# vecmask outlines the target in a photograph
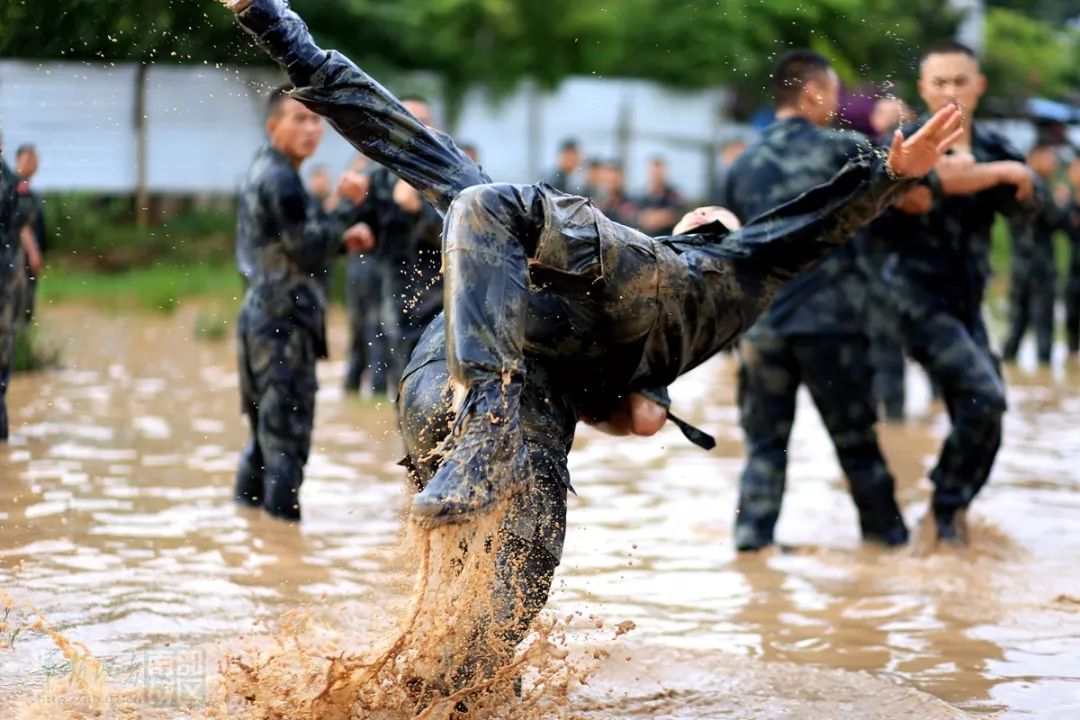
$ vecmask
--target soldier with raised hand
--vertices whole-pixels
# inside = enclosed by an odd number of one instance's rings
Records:
[[[959,546],[966,544],[966,509],[987,480],[1001,442],[1002,416],[1006,408],[1005,387],[982,317],[982,305],[989,272],[989,250],[992,225],[997,214],[1015,216],[1034,213],[1038,206],[1033,190],[1037,182],[1020,155],[1003,136],[973,121],[975,111],[987,85],[975,53],[963,44],[948,41],[925,50],[920,66],[919,91],[931,114],[952,105],[963,112],[962,137],[955,147],[961,160],[939,162],[926,203],[891,210],[876,223],[872,232],[891,241],[891,255],[883,271],[899,315],[901,331],[909,354],[925,367],[933,383],[942,390],[952,426],[930,478],[935,486],[928,521],[934,524],[933,540]],[[930,120],[926,116],[903,130],[916,131]]]
[[[251,438],[241,455],[236,478],[235,499],[242,504],[263,507],[270,515],[288,520],[301,519],[299,492],[310,447],[317,387],[316,361],[327,356],[325,321],[326,285],[330,262],[343,248],[342,225],[324,212],[319,202],[308,194],[298,170],[302,162],[316,151],[322,136],[321,118],[289,95],[286,86],[272,91],[267,104],[268,144],[259,151],[239,192],[236,253],[239,272],[245,281],[246,291],[238,319],[238,358],[242,406],[251,426]],[[354,227],[343,235],[349,249],[363,250],[363,230]]]
[[[856,260],[856,243],[847,243],[833,252],[821,263],[777,292],[772,305],[741,339],[739,407],[749,455],[741,479],[734,542],[740,551],[757,550],[772,544],[786,483],[788,442],[794,421],[798,387],[806,385],[832,440],[856,506],[863,539],[890,545],[904,544],[909,536],[893,494],[895,483],[880,450],[875,429],[876,415],[866,322],[867,280]],[[850,160],[876,153],[871,141],[858,133],[830,129],[839,107],[839,79],[827,59],[809,50],[794,50],[779,59],[772,78],[777,109],[775,122],[743,153],[732,168],[723,204],[745,222],[796,198],[832,177]]]

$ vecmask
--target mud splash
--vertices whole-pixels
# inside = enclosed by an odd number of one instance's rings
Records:
[[[321,365],[316,440],[303,493],[306,520],[296,529],[229,503],[235,454],[243,441],[231,345],[192,341],[195,307],[171,316],[115,316],[65,306],[42,311],[67,362],[61,371],[17,377],[9,393],[16,437],[0,454],[0,586],[21,614],[8,620],[25,628],[0,655],[0,718],[17,705],[28,718],[185,718],[271,715],[299,717],[329,688],[330,711],[389,718],[410,717],[421,704],[435,716],[453,711],[439,682],[377,690],[411,674],[436,679],[457,669],[433,648],[468,643],[456,633],[469,622],[464,599],[484,583],[463,583],[468,563],[448,564],[463,539],[433,539],[428,565],[435,582],[420,593],[418,538],[400,538],[406,497],[397,461],[401,451],[390,407],[346,398],[337,390],[345,369],[340,361]],[[801,398],[791,446],[788,491],[777,535],[784,548],[740,558],[731,549],[731,523],[742,450],[733,395],[734,364],[722,357],[672,388],[677,411],[717,435],[720,447],[709,455],[687,445],[675,431],[632,442],[612,441],[583,429],[570,460],[578,496],[571,499],[566,550],[545,615],[510,661],[525,660],[489,686],[470,683],[495,717],[610,718],[930,717],[1075,718],[1080,707],[1079,535],[1080,483],[1074,468],[1079,453],[1080,367],[1060,366],[1049,373],[1010,369],[1006,441],[997,468],[971,519],[973,549],[924,557],[860,546],[853,509],[827,437],[808,399]],[[881,430],[908,524],[918,524],[929,492],[924,478],[946,429],[942,413],[914,372],[910,424]],[[441,624],[418,612],[405,642],[365,681],[365,674],[393,647],[419,596]],[[331,317],[331,342],[339,358],[345,339],[343,317]],[[31,626],[39,619],[73,644],[69,659],[51,635]],[[78,666],[97,693],[85,691],[75,674]],[[520,675],[523,701],[511,697]]]

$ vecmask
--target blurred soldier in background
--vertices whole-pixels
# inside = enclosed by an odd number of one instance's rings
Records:
[[[1011,363],[1015,362],[1022,339],[1030,323],[1035,326],[1038,363],[1047,367],[1051,361],[1053,340],[1057,274],[1055,263],[1054,234],[1059,230],[1068,230],[1070,215],[1067,208],[1057,206],[1049,186],[1059,166],[1054,147],[1038,145],[1028,154],[1028,166],[1044,181],[1034,187],[1040,208],[1034,216],[1016,218],[1010,224],[1013,249],[1009,298],[1010,329],[1002,349],[1003,361]]]
[[[316,361],[327,356],[325,324],[326,284],[331,259],[342,250],[342,228],[305,189],[298,170],[302,162],[316,151],[322,136],[322,119],[287,94],[288,87],[275,89],[268,100],[267,130],[270,143],[258,152],[239,195],[236,252],[238,267],[247,287],[238,320],[238,361],[243,412],[248,416],[252,436],[240,457],[234,496],[239,503],[262,507],[271,515],[292,521],[301,518],[299,493],[310,448],[317,388]],[[351,228],[344,238],[353,250],[363,250],[363,236]]]

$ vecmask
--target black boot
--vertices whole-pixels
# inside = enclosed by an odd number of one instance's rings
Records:
[[[968,546],[968,532],[965,509],[946,509],[934,508],[934,513],[939,541],[956,548],[963,548]]]
[[[468,390],[465,400],[443,449],[443,457],[438,469],[423,491],[414,497],[411,510],[414,518],[428,523],[439,524],[466,521],[488,509],[498,501],[529,489],[532,475],[529,458],[520,427],[520,401],[522,382],[521,377],[514,377],[505,383],[496,378],[475,383]]]

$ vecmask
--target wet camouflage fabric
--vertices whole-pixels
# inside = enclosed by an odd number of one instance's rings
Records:
[[[1080,203],[1074,202],[1069,207],[1069,261],[1064,289],[1064,297],[1066,313],[1066,334],[1068,351],[1073,354],[1080,352]]]
[[[883,273],[899,316],[901,332],[910,355],[926,367],[932,382],[941,389],[952,424],[938,463],[929,475],[936,488],[932,502],[940,524],[949,523],[956,510],[965,507],[986,482],[1000,443],[1001,419],[1006,407],[1004,385],[986,335],[981,309],[990,269],[989,252],[992,225],[998,213],[1014,216],[1036,212],[1038,199],[1022,204],[1015,201],[1015,186],[1001,185],[970,196],[936,197],[933,209],[926,215],[910,215],[891,209],[874,225],[873,232],[888,241],[892,250]],[[1001,135],[975,124],[971,150],[977,162],[1024,159]],[[905,135],[920,127],[924,120],[905,130]]]
[[[899,319],[887,285],[882,276],[888,255],[888,248],[876,238],[869,234],[859,258],[867,276],[867,310],[865,318],[866,333],[870,343],[869,350],[873,379],[872,384],[874,400],[879,409],[879,417],[892,422],[902,421],[905,416],[906,386],[905,374],[906,370],[904,343],[899,326]]]
[[[895,545],[907,540],[907,532],[894,496],[894,481],[880,452],[874,425],[876,418],[870,392],[871,369],[869,365],[868,341],[863,337],[824,335],[810,336],[763,336],[742,341],[739,395],[741,423],[747,437],[748,459],[741,480],[735,531],[735,543],[739,550],[757,549],[772,543],[786,483],[787,447],[795,415],[797,389],[805,384],[831,437],[857,509],[864,539]]]
[[[1054,255],[1054,234],[1059,230],[1067,230],[1069,217],[1067,209],[1056,204],[1047,185],[1041,184],[1036,187],[1041,208],[1034,217],[1012,221],[1010,225],[1013,249],[1009,301],[1010,330],[1002,349],[1003,358],[1007,361],[1014,361],[1022,339],[1029,325],[1034,325],[1036,335],[1037,355],[1040,363],[1046,365],[1050,363],[1052,351],[1057,274]]]
[[[877,151],[867,138],[855,132],[818,128],[804,118],[790,118],[773,123],[743,153],[732,167],[723,205],[734,212],[744,223],[765,212],[797,197],[811,188],[826,182],[852,158],[871,155]],[[800,335],[819,333],[844,334],[863,334],[866,281],[856,261],[856,244],[848,243],[839,248],[817,266],[778,292],[771,307],[748,333],[749,337],[769,333]]]
[[[567,461],[578,417],[576,406],[542,362],[528,359],[521,401],[521,425],[534,476],[533,486],[528,493],[515,495],[501,527],[505,538],[498,564],[499,598],[524,597],[527,601],[521,609],[508,604],[504,611],[508,618],[517,616],[507,642],[513,648],[524,637],[532,620],[545,604],[554,572],[561,559],[566,529],[566,509],[569,480]],[[444,320],[440,314],[426,329],[403,379],[399,401],[400,421],[407,452],[410,478],[418,488],[424,487],[437,468],[440,460],[439,449],[454,419],[449,370],[445,359],[446,339]]]
[[[18,214],[31,229],[40,251],[44,255],[46,243],[44,208],[41,198],[24,184],[19,184],[17,188],[18,206]],[[38,278],[33,274],[23,252],[24,275],[18,293],[17,324],[20,329],[28,325],[32,319],[34,314],[37,283]]]
[[[740,411],[749,454],[741,477],[735,535],[738,549],[756,549],[772,543],[785,487],[788,441],[795,414],[797,390],[802,383],[808,387],[830,434],[859,511],[864,537],[894,544],[906,540],[907,533],[894,499],[894,482],[878,446],[874,425],[876,418],[864,314],[867,285],[852,242],[832,252],[823,262],[779,291],[772,306],[747,333],[741,344]],[[851,158],[872,157],[876,151],[866,138],[855,133],[818,128],[804,118],[789,118],[770,125],[736,162],[727,186],[727,207],[747,221],[798,196],[834,176]]]
[[[237,243],[238,268],[248,285],[238,319],[238,357],[242,410],[249,420],[253,437],[240,457],[235,492],[238,500],[263,507],[276,516],[292,519],[300,517],[298,494],[310,447],[316,391],[315,361],[326,356],[325,322],[326,284],[330,261],[341,249],[341,226],[310,199],[294,166],[278,151],[268,147],[260,150],[241,188],[238,206]]]
[[[384,265],[371,253],[348,253],[346,272],[346,302],[350,331],[346,374],[344,385],[346,390],[356,391],[360,389],[364,371],[368,370],[368,386],[373,394],[385,395],[387,391],[387,335],[382,328],[381,315],[383,296]]]
[[[354,222],[368,222],[377,237],[377,246],[374,254],[382,269],[379,320],[385,336],[385,372],[390,386],[395,386],[400,380],[403,370],[425,327],[442,309],[443,291],[441,271],[442,233],[442,214],[426,200],[418,213],[407,213],[393,199],[393,193],[398,177],[384,167],[378,166],[368,173],[371,183],[371,190],[366,201],[349,218]]]
[[[506,372],[523,376],[522,426],[540,494],[526,495],[521,515],[535,517],[534,530],[516,528],[518,556],[499,564],[508,569],[502,583],[532,582],[513,571],[525,553],[541,552],[554,559],[562,544],[566,460],[578,416],[606,417],[618,399],[633,389],[663,386],[718,352],[757,318],[781,286],[817,262],[878,213],[907,183],[888,180],[881,157],[872,154],[850,165],[830,183],[734,232],[713,224],[693,235],[654,239],[606,219],[586,199],[562,194],[547,186],[496,185],[443,134],[419,124],[394,97],[342,55],[318,49],[300,19],[279,0],[257,0],[238,16],[240,23],[287,72],[298,89],[293,96],[321,114],[359,150],[410,183],[446,220],[444,235],[446,320],[430,324],[406,370],[398,407],[413,474],[422,483],[433,471],[429,449],[437,446],[448,425],[448,381]],[[541,606],[550,582],[550,570],[544,570],[532,593]]]
[[[21,270],[25,262],[22,258],[19,230],[22,224],[18,214],[15,174],[0,158],[0,441],[6,440],[10,431],[5,399],[14,360],[14,345],[19,294],[19,282],[23,274]]]

